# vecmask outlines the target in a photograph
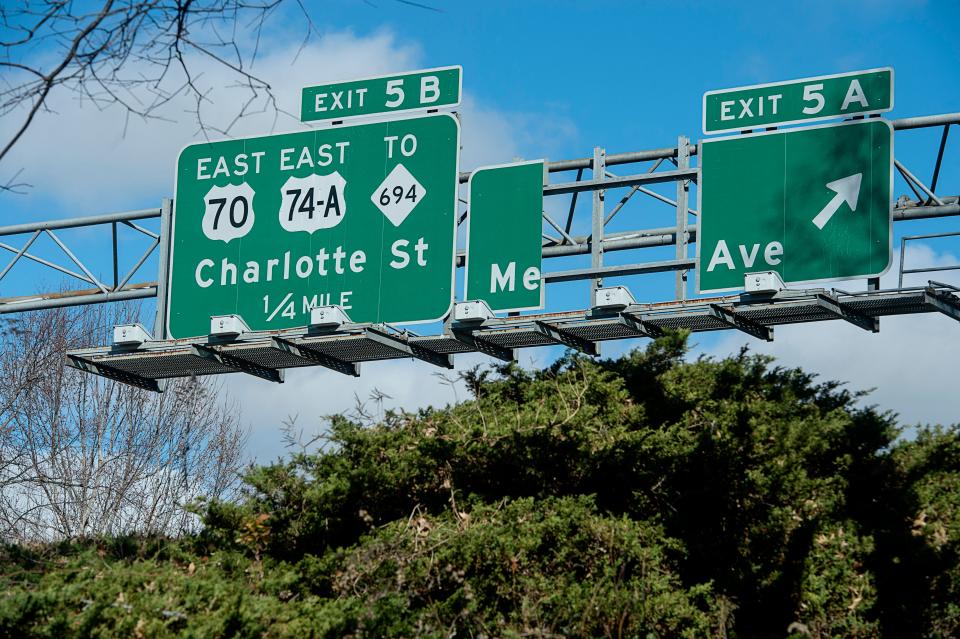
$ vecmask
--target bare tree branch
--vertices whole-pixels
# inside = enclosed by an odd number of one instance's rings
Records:
[[[131,319],[133,306],[51,310],[24,315],[4,334],[0,362],[0,455],[0,539],[11,541],[53,540],[102,534],[145,533],[177,534],[192,529],[197,521],[183,506],[199,498],[228,498],[234,490],[243,461],[244,435],[232,406],[221,400],[218,384],[195,379],[182,381],[159,396],[64,367],[65,349],[101,340],[108,326]]]

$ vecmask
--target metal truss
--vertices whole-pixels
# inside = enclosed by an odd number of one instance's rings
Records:
[[[13,254],[12,258],[0,272],[0,284],[20,264],[28,262],[36,264],[58,276],[68,275],[69,281],[80,281],[85,288],[50,291],[26,296],[0,298],[0,313],[11,313],[60,307],[156,297],[163,287],[155,278],[133,281],[135,276],[143,277],[144,265],[155,253],[160,255],[161,281],[166,270],[168,251],[169,226],[172,204],[171,200],[164,200],[160,208],[33,223],[27,223],[0,227],[0,238],[13,238],[21,243],[17,246],[0,240],[0,248]],[[92,231],[99,236],[106,232],[110,232],[112,252],[112,281],[105,283],[96,277],[89,266],[77,254],[84,254],[78,247],[70,248],[70,244],[56,232],[68,229],[84,229]],[[130,267],[121,270],[120,245],[117,232],[120,226],[128,227],[150,240],[148,247]],[[30,250],[41,236],[49,238],[59,250],[58,260],[44,258]],[[136,222],[157,218],[161,220],[160,233],[153,232]],[[64,261],[69,262],[69,266],[63,266]]]
[[[209,343],[202,337],[189,344],[165,339],[163,322],[158,319],[153,332],[157,339],[136,352],[96,349],[72,353],[70,364],[115,378],[122,369],[150,381],[185,375],[240,371],[279,381],[270,371],[299,366],[324,366],[348,375],[358,375],[360,362],[411,356],[447,368],[456,353],[479,352],[504,360],[512,359],[517,348],[560,344],[594,354],[596,341],[656,335],[668,328],[704,330],[736,329],[761,339],[772,339],[773,323],[756,314],[769,313],[799,322],[838,319],[875,332],[879,315],[939,311],[954,317],[956,292],[940,284],[921,294],[901,287],[895,292],[880,292],[878,279],[868,282],[868,292],[884,302],[874,310],[864,310],[867,298],[822,290],[808,295],[809,309],[793,312],[799,302],[788,296],[774,299],[730,298],[688,299],[688,276],[697,265],[688,248],[697,238],[697,210],[690,207],[690,189],[699,182],[699,169],[691,164],[699,149],[682,135],[673,147],[613,154],[598,146],[591,157],[546,163],[543,191],[549,205],[543,213],[543,277],[546,284],[587,280],[592,292],[603,285],[604,278],[672,272],[674,300],[663,306],[637,305],[602,321],[593,309],[574,313],[513,316],[475,327],[446,324],[443,336],[421,336],[368,325],[358,332],[350,328],[335,335],[313,335],[301,332],[258,334],[228,343]],[[83,218],[0,227],[0,236],[19,238],[19,244],[0,243],[14,257],[0,273],[0,286],[13,268],[27,260],[83,283],[84,288],[0,299],[0,314],[137,298],[157,297],[157,318],[164,318],[172,202],[165,199],[161,208]],[[942,129],[929,181],[898,158],[893,166],[910,190],[893,204],[894,222],[960,215],[960,196],[937,193],[951,124],[960,124],[960,113],[892,120],[897,133],[920,128]],[[55,230],[84,227],[113,234],[113,277],[110,283],[100,281]],[[153,239],[150,249],[121,276],[116,239],[117,225],[129,226]],[[30,249],[40,235],[48,235],[61,250],[69,266],[36,255]],[[638,202],[664,207],[668,226],[651,227],[647,209],[638,210]],[[561,258],[589,255],[589,264],[578,268],[547,268]],[[142,266],[156,253],[159,270],[157,278],[144,278]],[[152,233],[135,222],[153,218],[160,219],[160,233]],[[644,249],[674,247],[667,256],[661,249],[654,259],[643,259]],[[457,267],[465,265],[465,252],[457,253]],[[612,253],[623,251],[628,259],[612,259]],[[466,210],[459,211],[458,225],[466,221]],[[903,273],[926,272],[922,269],[902,269]],[[466,184],[470,173],[463,173],[459,181]]]

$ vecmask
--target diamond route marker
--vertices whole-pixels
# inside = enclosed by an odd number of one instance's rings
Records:
[[[396,165],[371,196],[371,200],[395,227],[399,227],[426,195],[426,189],[410,172],[402,163]]]

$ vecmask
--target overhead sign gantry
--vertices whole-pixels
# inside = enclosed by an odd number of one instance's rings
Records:
[[[58,269],[99,287],[76,304],[158,295],[158,309],[169,308],[169,331],[118,326],[112,346],[70,351],[72,366],[157,391],[168,377],[239,372],[281,382],[285,368],[317,365],[355,376],[362,362],[412,357],[449,368],[456,353],[478,352],[509,361],[517,348],[562,345],[595,355],[600,341],[655,336],[672,329],[707,331],[734,329],[766,341],[781,324],[837,320],[875,332],[882,316],[938,312],[960,321],[960,288],[942,282],[878,291],[876,277],[890,265],[891,221],[960,215],[960,197],[936,195],[949,126],[960,123],[960,113],[887,122],[873,117],[893,107],[892,69],[878,69],[712,92],[704,96],[704,133],[747,132],[694,144],[681,135],[676,147],[612,154],[596,147],[592,159],[517,163],[458,175],[459,125],[451,114],[393,118],[394,113],[460,103],[460,69],[455,67],[309,88],[304,93],[304,119],[329,121],[314,131],[193,145],[179,159],[175,209],[165,204],[160,214],[160,285],[127,284],[148,254],[121,281],[115,262],[113,287],[101,283],[53,232],[85,221],[6,227],[0,234],[33,233],[17,253],[0,278],[21,258],[47,263],[27,250],[40,233],[48,233],[84,273]],[[932,126],[944,127],[929,187],[893,157],[892,131]],[[609,232],[605,227],[636,193],[676,208],[676,226]],[[625,286],[604,286],[603,278],[670,272],[676,273],[676,299],[660,303],[636,301]],[[560,313],[517,313],[518,309],[540,310],[547,283],[592,280],[589,309]],[[676,245],[675,259],[604,262],[606,253]],[[867,276],[874,282],[861,292],[783,284]],[[591,193],[589,236],[574,232],[578,194]],[[542,259],[590,255],[590,267],[543,270]],[[689,300],[684,272],[697,271],[700,290],[745,292]],[[392,325],[444,318],[442,334],[419,335]],[[565,223],[554,220],[542,205],[545,196],[571,197]],[[898,170],[917,199],[901,195],[892,206],[892,168]],[[88,224],[133,224],[150,212],[92,218]],[[452,306],[455,268],[466,263],[464,300]],[[845,116],[856,121],[773,131],[772,127]],[[54,298],[0,305],[25,309],[70,305]],[[342,127],[344,118],[391,114],[391,120]],[[467,225],[466,250],[458,255],[453,242],[459,225]],[[458,211],[457,184],[468,182],[467,211]],[[661,182],[676,185],[676,200],[647,187]],[[605,206],[606,192],[629,189],[613,208]],[[688,206],[689,183],[697,183],[698,209]],[[575,171],[577,176],[553,183],[548,175]],[[687,243],[697,242],[698,259],[688,258]]]

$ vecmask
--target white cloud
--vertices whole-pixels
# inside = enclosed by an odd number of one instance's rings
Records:
[[[30,195],[41,195],[61,202],[71,214],[94,213],[136,208],[144,201],[172,194],[176,159],[181,148],[205,137],[190,111],[196,108],[193,97],[182,92],[156,114],[166,119],[125,121],[125,110],[117,104],[102,109],[89,102],[80,102],[71,94],[54,94],[49,104],[54,113],[42,113],[3,164],[23,170],[22,178],[33,185]],[[350,32],[327,33],[301,48],[298,40],[283,42],[260,56],[251,71],[271,85],[280,113],[273,110],[247,115],[230,130],[231,136],[258,135],[306,128],[299,120],[300,87],[313,84],[425,67],[419,45],[400,40],[388,30],[368,36],[358,36]],[[567,139],[576,132],[566,119],[497,111],[465,93],[462,109],[463,167],[511,161],[532,141],[531,130],[549,131],[551,139]],[[236,86],[237,75],[204,57],[192,60],[201,90],[209,91],[201,110],[205,122],[217,128],[226,128],[250,93]],[[14,113],[0,121],[0,140],[9,135],[20,122]],[[171,79],[168,84],[175,87],[183,80]],[[222,134],[210,132],[211,139],[223,138]]]
[[[837,380],[849,383],[849,390],[874,390],[862,403],[897,412],[902,424],[960,422],[960,409],[956,399],[956,362],[960,360],[960,323],[940,313],[882,317],[880,333],[873,334],[841,321],[824,322],[776,327],[776,341],[769,343],[751,340],[733,332],[727,333],[715,344],[702,351],[719,358],[734,353],[745,343],[752,351],[774,355],[781,365],[797,366],[819,374],[822,380]],[[937,252],[925,244],[908,245],[906,268],[957,265],[960,261],[954,254]],[[924,286],[929,279],[960,285],[960,270],[905,276],[904,286]],[[897,270],[895,265],[882,279],[881,286],[887,288],[897,286]],[[841,289],[863,290],[864,282],[834,284]],[[899,262],[899,252],[895,252],[893,265]]]

